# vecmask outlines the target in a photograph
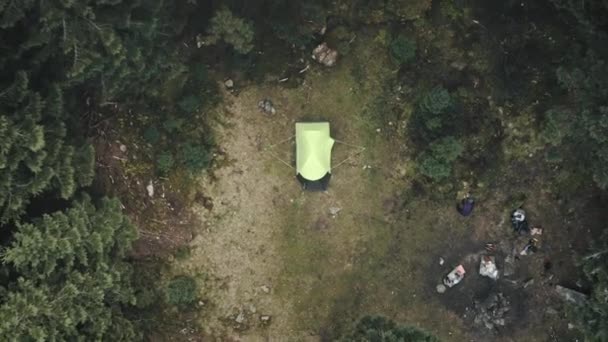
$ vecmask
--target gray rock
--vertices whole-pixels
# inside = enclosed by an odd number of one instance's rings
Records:
[[[269,99],[263,99],[258,102],[258,108],[262,111],[267,114],[275,114],[276,112],[276,110],[274,106],[272,101]]]
[[[343,208],[337,207],[329,207],[329,212],[332,216],[336,216],[342,209]]]
[[[441,294],[442,294],[443,292],[444,294],[447,289],[445,285],[441,284],[440,284],[436,286],[436,291]]]
[[[261,286],[262,293],[263,292],[267,294],[271,293],[270,292],[270,287],[266,285],[265,285]]]
[[[556,285],[555,289],[558,295],[563,299],[572,303],[579,305],[584,305],[587,301],[587,296],[584,294],[575,290],[563,287],[564,286]]]
[[[231,79],[229,79],[225,81],[224,84],[227,89],[230,89],[234,87],[234,81]]]
[[[481,303],[475,303],[475,312],[474,323],[490,330],[494,329],[498,326],[505,326],[507,315],[510,310],[510,303],[502,293],[497,293],[495,294],[491,294],[486,300]]]
[[[558,312],[555,308],[551,307],[549,307],[544,311],[548,314],[553,315],[557,315],[558,313]]]
[[[235,321],[237,323],[242,324],[245,320],[245,316],[243,312],[238,312],[240,313],[236,316]]]
[[[466,63],[462,61],[455,61],[450,64],[450,66],[453,68],[457,69],[458,71],[462,71],[463,69],[467,67],[467,63]]]
[[[312,53],[312,59],[328,67],[334,66],[336,64],[338,56],[338,52],[328,47],[327,43],[322,43],[315,48]]]
[[[147,192],[149,197],[153,197],[154,195],[154,187],[152,181],[150,181],[148,185],[146,187]]]
[[[266,326],[270,324],[272,319],[273,318],[269,315],[260,315],[259,318],[261,325]]]

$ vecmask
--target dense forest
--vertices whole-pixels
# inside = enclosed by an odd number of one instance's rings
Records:
[[[452,198],[463,180],[473,185],[468,190],[483,197],[511,178],[541,179],[561,198],[575,203],[583,192],[605,202],[608,185],[608,6],[605,1],[544,0],[529,3],[520,1],[396,0],[370,1],[204,0],[0,0],[0,245],[0,339],[7,341],[170,339],[163,333],[179,334],[172,322],[188,317],[199,298],[196,281],[185,275],[160,281],[167,255],[142,256],[133,246],[152,232],[161,232],[168,212],[178,210],[182,219],[191,215],[186,207],[193,201],[203,202],[192,189],[201,177],[212,177],[212,170],[222,166],[222,150],[213,127],[223,120],[218,110],[229,76],[244,86],[265,83],[269,76],[287,80],[280,85],[291,89],[304,84],[311,50],[326,40],[344,57],[358,60],[351,77],[364,85],[371,76],[364,59],[350,50],[359,30],[382,28],[385,55],[393,69],[386,81],[374,86],[382,91],[366,109],[366,120],[383,129],[384,139],[402,148],[397,154],[415,165],[407,174],[415,185],[439,201]],[[578,265],[591,285],[585,306],[573,306],[581,332],[590,341],[608,341],[608,237],[606,233],[580,255]],[[367,341],[436,341],[427,333],[380,318],[366,317],[347,331],[329,332],[332,339]],[[447,31],[461,50],[433,45]],[[149,201],[154,189],[173,188],[175,196]],[[128,151],[137,161],[126,163],[124,155]]]

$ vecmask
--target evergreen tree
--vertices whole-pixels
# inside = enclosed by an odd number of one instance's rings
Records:
[[[548,111],[545,116],[545,125],[542,133],[547,143],[556,148],[552,151],[559,154],[558,161],[567,161],[569,167],[582,171],[593,179],[596,185],[603,189],[608,188],[608,171],[606,167],[608,159],[608,81],[605,76],[608,72],[608,66],[605,61],[590,51],[582,62],[570,67],[562,66],[557,71],[557,78],[560,85],[570,95],[571,101],[567,106],[557,107]],[[587,153],[576,153],[581,150]]]
[[[607,229],[593,251],[588,255],[583,258],[583,269],[588,279],[592,281],[593,285],[593,290],[589,300],[585,306],[576,308],[578,320],[583,329],[588,341],[604,341],[608,340],[608,231]]]
[[[214,44],[221,40],[230,45],[238,52],[244,54],[250,52],[253,48],[253,42],[254,34],[253,25],[245,20],[237,17],[227,8],[222,8],[216,12],[210,23],[209,34],[206,39],[207,43]]]
[[[441,180],[448,177],[452,174],[452,164],[462,153],[464,149],[461,143],[452,136],[449,136],[444,138],[436,140],[429,145],[428,149],[424,151],[418,159],[419,171],[424,175],[434,180]]]
[[[73,202],[73,206],[64,212],[57,212],[25,224],[19,223],[12,243],[3,253],[3,266],[9,270],[11,281],[0,296],[0,339],[5,341],[24,340],[132,340],[138,337],[133,326],[122,314],[121,306],[135,305],[134,291],[131,287],[131,266],[124,261],[125,255],[136,235],[134,228],[121,212],[120,203],[116,200],[103,199],[98,207],[94,206],[88,198]]]
[[[67,130],[64,122],[68,115],[64,112],[61,92],[57,86],[52,86],[45,100],[36,92],[29,90],[27,73],[21,71],[16,73],[13,83],[0,93],[0,173],[0,224],[16,218],[22,213],[32,197],[45,192],[56,192],[61,198],[68,199],[78,186],[85,186],[90,184],[93,178],[93,148],[85,143],[78,149],[66,143]]]

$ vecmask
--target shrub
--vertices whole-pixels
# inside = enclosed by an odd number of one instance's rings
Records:
[[[163,128],[167,131],[165,132],[171,133],[176,130],[178,131],[182,128],[184,121],[183,119],[177,118],[171,116],[166,119],[163,123]]]
[[[422,153],[418,160],[418,165],[420,173],[434,180],[441,180],[450,176],[452,172],[452,162],[456,160],[462,153],[464,149],[462,145],[458,140],[451,136],[432,142],[428,149]]]
[[[456,124],[455,115],[453,110],[454,103],[448,91],[440,86],[434,88],[423,96],[418,102],[417,107],[413,114],[411,128],[413,137],[420,138],[426,141],[436,138],[441,135],[451,134]]]
[[[169,304],[177,306],[183,308],[188,306],[195,302],[198,298],[197,290],[198,291],[196,282],[194,278],[187,276],[179,276],[172,279],[168,284],[165,291],[166,299]]]
[[[390,44],[390,52],[393,57],[400,64],[406,64],[414,60],[415,58],[417,47],[416,42],[411,40],[403,35],[398,35]]]
[[[253,24],[241,18],[234,16],[232,12],[227,8],[223,8],[215,13],[210,23],[209,35],[207,38],[207,42],[214,45],[217,41],[222,40],[233,47],[236,52],[243,54],[250,52],[254,47],[253,43],[254,33]]]
[[[157,170],[163,175],[165,175],[169,173],[169,172],[173,167],[175,163],[173,156],[170,152],[162,152],[158,157],[156,161]]]
[[[185,143],[181,148],[180,153],[180,157],[181,161],[186,167],[190,172],[195,173],[200,171],[208,167],[211,161],[211,157],[208,150],[208,147],[200,144],[193,145],[189,143]]]
[[[147,142],[151,144],[156,144],[160,139],[160,132],[156,126],[149,126],[144,132],[143,136],[146,141]]]
[[[421,112],[429,114],[438,115],[445,112],[452,107],[453,103],[451,97],[449,93],[444,87],[439,86],[434,88],[423,97],[419,105]]]
[[[196,95],[186,95],[178,102],[178,106],[184,113],[189,114],[198,112],[201,109],[203,102],[201,97]]]
[[[415,327],[407,326],[400,326],[391,320],[381,316],[366,316],[361,318],[350,333],[342,337],[339,341],[363,341],[410,342],[440,342],[437,338],[422,330]]]

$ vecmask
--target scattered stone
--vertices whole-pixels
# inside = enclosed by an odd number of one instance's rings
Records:
[[[524,289],[534,284],[534,278],[529,278],[531,279],[526,280],[523,285],[523,287]]]
[[[338,57],[338,52],[328,47],[327,43],[322,43],[315,48],[312,53],[312,59],[328,67],[331,67],[335,65]]]
[[[276,110],[274,106],[272,101],[269,99],[263,99],[258,102],[258,108],[262,111],[267,114],[275,114],[276,112]]]
[[[271,293],[269,292],[271,291],[269,286],[265,285],[261,286],[262,293],[263,292],[267,294]]]
[[[583,305],[585,304],[587,300],[587,296],[584,294],[575,290],[571,289],[558,285],[555,287],[557,294],[563,299],[572,303],[579,305]]]
[[[270,324],[271,320],[271,316],[269,315],[260,315],[259,318],[262,325],[266,325]]]
[[[229,79],[225,81],[224,84],[227,89],[232,89],[234,86],[234,81],[231,79]]]
[[[458,71],[462,71],[463,69],[467,67],[467,63],[466,63],[462,61],[455,61],[450,64],[450,66],[453,68],[457,69]]]
[[[437,285],[436,288],[437,292],[441,294],[445,292],[447,289],[445,285],[441,284]]]
[[[198,301],[198,305],[202,307],[203,306],[206,304],[202,301]]]
[[[240,313],[236,316],[235,321],[237,323],[242,324],[245,320],[245,316],[243,312],[238,312]]]
[[[256,313],[257,311],[257,309],[252,303],[249,307],[249,311],[252,313]]]
[[[381,128],[377,128],[376,131],[378,133],[382,132],[381,131]]]
[[[148,185],[146,187],[147,192],[149,197],[153,197],[154,193],[154,187],[152,181],[150,181]]]
[[[510,303],[501,292],[496,294],[492,294],[482,303],[475,303],[474,307],[476,312],[474,320],[475,324],[483,326],[490,330],[494,330],[498,326],[505,326],[507,315],[510,310]]]
[[[205,39],[203,35],[202,34],[198,34],[196,37],[196,42],[197,48],[201,48],[202,46],[206,45]]]
[[[558,313],[558,312],[555,308],[549,307],[548,307],[545,312],[548,314],[553,315],[557,315]]]
[[[121,152],[125,153],[127,150],[127,146],[123,144],[121,144],[119,148]]]
[[[569,324],[567,326],[569,330],[573,330],[575,327],[575,325],[571,323],[567,323]]]
[[[331,215],[335,217],[342,209],[343,208],[337,207],[329,207],[329,212]]]
[[[439,259],[439,265],[442,266],[444,265],[445,261],[441,256]]]

